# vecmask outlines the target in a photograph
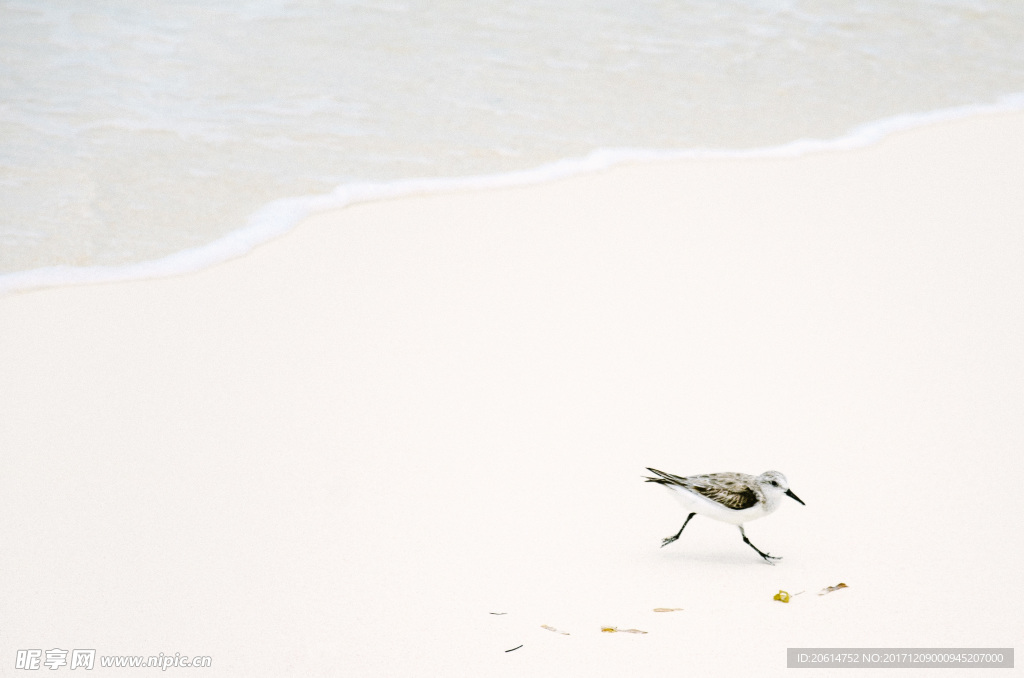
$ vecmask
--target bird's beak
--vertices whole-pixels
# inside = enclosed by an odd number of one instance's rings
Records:
[[[796,495],[791,491],[793,490],[787,490],[785,494],[798,502],[803,505],[805,505],[805,502],[804,502]]]

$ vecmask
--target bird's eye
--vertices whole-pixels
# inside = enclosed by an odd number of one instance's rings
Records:
[[[773,480],[772,482],[771,480],[771,485],[777,487],[778,487],[778,482]]]

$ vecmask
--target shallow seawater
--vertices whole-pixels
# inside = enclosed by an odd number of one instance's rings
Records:
[[[448,1],[210,0],[197,1],[75,0],[55,4],[0,0],[0,274],[54,266],[116,266],[152,260],[210,243],[242,228],[258,209],[282,197],[324,194],[351,182],[387,182],[418,177],[461,177],[522,171],[605,148],[686,149],[757,149],[804,139],[835,139],[871,121],[999,100],[1003,95],[1024,92],[1024,4],[994,0],[863,0],[859,1],[733,0]]]

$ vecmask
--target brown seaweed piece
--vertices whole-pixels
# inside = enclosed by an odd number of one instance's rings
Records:
[[[835,591],[848,587],[849,586],[842,582],[834,586],[827,587],[817,594],[820,596],[822,596]]]

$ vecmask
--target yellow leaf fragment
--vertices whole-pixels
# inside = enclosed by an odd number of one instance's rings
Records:
[[[614,633],[618,631],[618,629],[614,627],[603,627],[602,626],[601,631],[607,633]]]
[[[787,604],[790,600],[790,594],[784,590],[780,590],[773,598],[773,599]]]
[[[834,586],[827,587],[817,594],[820,596],[822,596],[835,591],[848,587],[849,586],[842,582]]]
[[[614,633],[619,632],[623,633],[644,634],[648,633],[648,632],[636,629],[619,629],[616,627],[602,627],[600,631],[607,633]]]
[[[563,632],[557,629],[548,625],[541,625],[541,628],[564,635],[571,635],[567,632]]]
[[[652,611],[657,612],[664,612],[681,611],[684,609],[682,608],[656,608]]]

